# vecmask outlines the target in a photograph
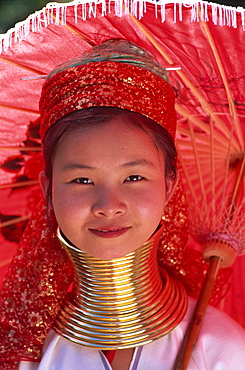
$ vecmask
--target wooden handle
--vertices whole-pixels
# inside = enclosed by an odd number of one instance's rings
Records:
[[[186,370],[194,347],[198,336],[206,309],[210,298],[213,287],[216,280],[219,269],[220,268],[221,258],[215,256],[210,258],[209,268],[206,275],[199,297],[197,301],[196,306],[194,311],[186,333],[179,353],[175,365],[174,370]]]

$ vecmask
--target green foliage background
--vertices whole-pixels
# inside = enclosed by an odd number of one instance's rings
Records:
[[[29,14],[33,13],[38,10],[40,10],[49,2],[54,2],[56,1],[48,0],[0,0],[0,33],[6,33],[9,28],[14,27],[15,23],[26,19]],[[71,1],[67,0],[57,0],[56,2],[63,3],[67,3]]]
[[[15,23],[26,19],[29,14],[33,13],[38,10],[41,10],[46,4],[49,0],[0,0],[0,33],[5,33],[9,28],[14,27]],[[237,6],[241,6],[245,7],[245,0],[211,0],[214,2],[227,5]],[[57,0],[57,2],[63,3],[71,2],[68,0]]]

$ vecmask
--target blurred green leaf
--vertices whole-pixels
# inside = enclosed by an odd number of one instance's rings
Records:
[[[8,29],[12,28],[17,22],[25,20],[28,16],[36,11],[41,10],[50,1],[46,0],[0,0],[0,33],[6,33]],[[64,3],[71,2],[68,0],[59,0],[56,2]]]

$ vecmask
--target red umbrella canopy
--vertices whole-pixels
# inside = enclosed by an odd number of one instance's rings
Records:
[[[239,256],[236,260],[231,278],[231,288],[220,306],[238,321],[244,325],[245,279],[243,272],[245,259],[241,256],[245,251],[244,230],[245,226],[244,213],[244,166],[245,108],[244,104],[245,78],[243,63],[245,57],[244,34],[244,9],[228,7],[212,3],[194,1],[173,3],[136,0],[129,1],[81,1],[77,0],[67,4],[52,3],[29,17],[2,36],[0,43],[0,77],[1,81],[0,104],[0,189],[1,193],[0,216],[2,233],[0,238],[1,258],[1,280],[4,274],[28,219],[41,195],[38,183],[38,174],[43,166],[38,128],[35,122],[38,117],[38,103],[44,77],[56,66],[111,38],[123,38],[149,50],[164,67],[169,69],[169,79],[176,92],[176,106],[178,123],[177,142],[181,165],[181,172],[190,211],[191,234],[188,248],[201,249],[200,245],[214,238],[229,243]]]

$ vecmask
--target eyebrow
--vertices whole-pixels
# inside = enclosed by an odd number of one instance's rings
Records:
[[[86,165],[77,163],[69,163],[65,164],[62,168],[63,173],[64,172],[78,169],[88,169],[94,171],[96,170],[96,168],[91,166]]]
[[[121,167],[125,168],[129,167],[133,167],[142,165],[144,166],[151,167],[155,168],[155,165],[151,161],[144,159],[136,159],[136,160],[128,162],[125,163],[120,166]]]
[[[144,159],[138,159],[124,163],[121,165],[119,165],[119,169],[121,167],[123,168],[127,168],[139,166],[143,166],[155,168],[155,165],[151,161]],[[62,168],[62,171],[65,172],[74,170],[79,169],[86,169],[94,171],[97,169],[95,167],[82,164],[78,163],[71,163],[73,162],[65,164]]]

